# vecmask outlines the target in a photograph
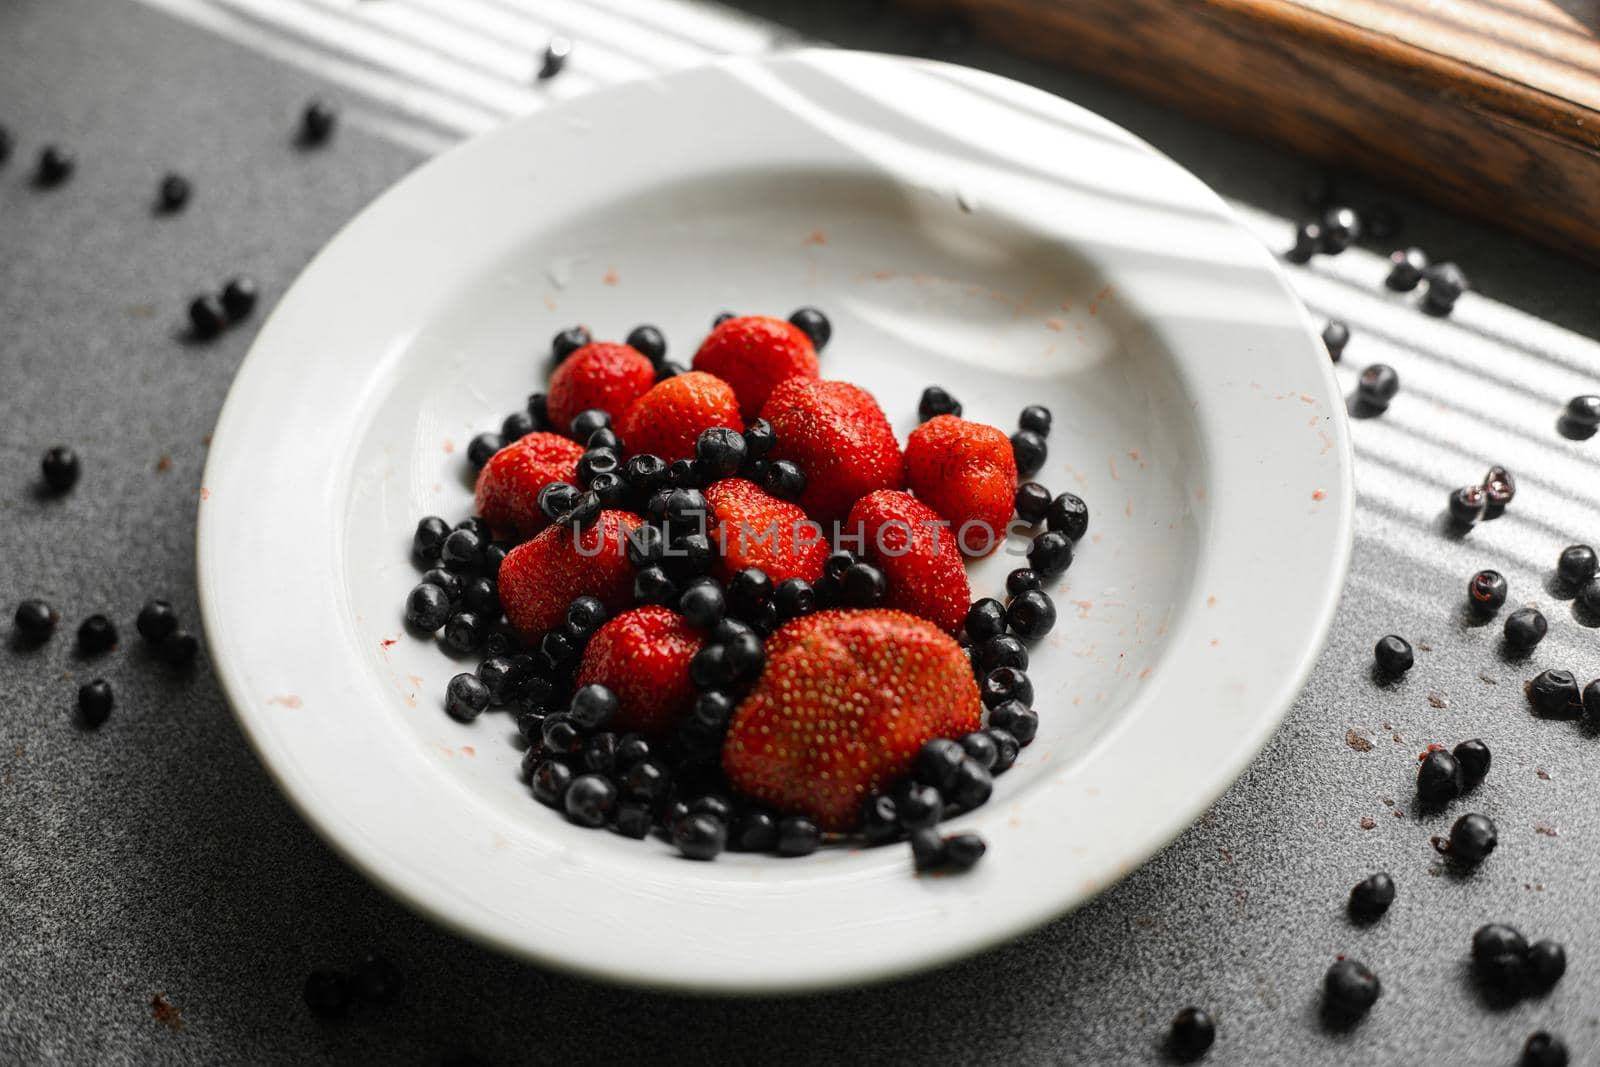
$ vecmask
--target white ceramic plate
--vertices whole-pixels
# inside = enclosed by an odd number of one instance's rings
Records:
[[[602,977],[657,986],[746,993],[834,986],[896,975],[990,946],[1073,907],[1119,879],[1185,827],[1231,782],[1276,726],[1319,653],[1343,582],[1350,540],[1352,496],[1346,421],[1325,350],[1271,258],[1200,182],[1120,129],[1056,97],[973,70],[862,54],[810,52],[727,63],[615,89],[515,123],[426,164],[367,209],[310,265],[270,318],[238,376],[215,431],[200,507],[198,576],[211,655],[244,731],[297,810],[353,865],[413,908],[467,936],[517,956]],[[465,444],[542,386],[548,337],[575,321],[615,339],[639,322],[657,322],[685,360],[721,309],[784,315],[805,303],[825,308],[835,325],[823,372],[871,388],[904,438],[922,386],[938,381],[964,400],[967,415],[1010,428],[1024,403],[1049,404],[1056,420],[1042,482],[1088,500],[1092,529],[1055,594],[1062,620],[1032,656],[1042,730],[984,808],[949,824],[983,834],[990,854],[965,877],[914,877],[908,848],[828,849],[800,861],[731,853],[708,865],[679,859],[668,846],[575,828],[529,798],[505,714],[458,725],[440,707],[446,679],[467,666],[403,631],[400,605],[416,576],[407,549],[418,516],[470,513]],[[998,594],[1017,558],[1001,553],[971,568],[975,595]]]

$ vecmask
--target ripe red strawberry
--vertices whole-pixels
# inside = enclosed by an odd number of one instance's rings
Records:
[[[737,571],[752,566],[761,568],[774,583],[795,577],[814,583],[820,576],[830,546],[823,531],[797,505],[779,500],[744,478],[733,478],[716,482],[704,491],[714,514],[708,530],[718,549],[712,573],[725,580]]]
[[[936,737],[957,738],[979,727],[981,710],[977,686],[967,657],[955,640],[930,623],[897,611],[876,609],[859,611],[823,611],[783,626],[767,643],[767,666],[753,689],[736,710],[722,749],[722,765],[731,784],[739,791],[783,812],[810,815],[824,831],[847,831],[857,827],[866,795],[891,786],[908,773],[923,743]]]
[[[666,736],[693,704],[697,693],[688,674],[689,661],[704,644],[704,637],[678,613],[664,607],[648,606],[627,611],[608,621],[595,633],[586,647],[575,682],[579,686],[595,683],[606,685],[617,695],[620,708],[612,729],[619,733],[635,731],[655,737]]]
[[[564,433],[575,416],[588,409],[604,410],[616,419],[639,397],[650,389],[655,379],[655,372],[649,360],[631,346],[600,342],[591,342],[574,351],[555,371],[551,378],[547,394],[548,412],[552,425]]]
[[[798,502],[811,517],[827,525],[845,516],[857,499],[877,489],[898,489],[904,486],[903,457],[888,421],[870,393],[846,382],[793,377],[776,386],[760,413],[773,425],[778,440],[769,458],[775,460],[788,459],[798,464],[806,474],[807,485]]]
[[[819,361],[813,344],[805,333],[787,321],[763,316],[743,316],[729,319],[716,326],[700,347],[693,360],[694,369],[713,374],[732,385],[746,421],[753,421],[761,411],[773,389],[781,382],[793,377],[818,378]]]
[[[655,385],[628,408],[617,425],[617,430],[630,454],[652,453],[669,462],[694,457],[696,439],[704,430],[717,427],[744,428],[734,390],[727,383],[707,373],[692,371],[668,378]]]
[[[475,512],[484,518],[498,535],[527,539],[549,524],[538,506],[538,493],[548,484],[558,481],[577,482],[576,463],[584,451],[583,446],[565,437],[535,431],[495,453],[478,475],[475,496]]]
[[[613,613],[631,604],[634,569],[625,556],[626,534],[639,523],[637,517],[625,511],[602,510],[599,519],[576,537],[569,528],[552,526],[512,550],[502,562],[497,579],[504,615],[525,641],[537,641],[543,633],[563,621],[569,602],[581,595],[594,595]]]
[[[889,582],[885,606],[927,619],[953,635],[962,628],[971,598],[964,561],[955,541],[954,532],[935,511],[906,492],[884,490],[872,493],[859,500],[851,510],[845,529],[860,538],[865,555],[883,570]]]
[[[927,421],[910,434],[905,455],[907,480],[912,491],[950,523],[961,551],[968,556],[985,556],[1002,542],[1014,511],[1017,471],[1009,437],[998,428],[943,414]]]

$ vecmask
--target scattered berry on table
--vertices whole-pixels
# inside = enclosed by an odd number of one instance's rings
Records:
[[[1530,983],[1536,990],[1545,991],[1553,987],[1565,974],[1567,963],[1564,946],[1552,940],[1545,939],[1534,943],[1528,948],[1526,959],[1527,975]]]
[[[1502,991],[1513,991],[1525,980],[1527,969],[1528,944],[1520,932],[1506,924],[1492,923],[1475,930],[1472,941],[1471,954],[1474,971],[1487,985]]]
[[[313,97],[305,106],[301,115],[299,137],[301,144],[309,146],[321,145],[326,142],[334,131],[338,120],[338,110],[332,102],[322,97]]]
[[[1183,1061],[1191,1061],[1199,1058],[1213,1045],[1216,1035],[1216,1025],[1210,1014],[1202,1008],[1190,1006],[1180,1010],[1171,1020],[1167,1037],[1167,1045],[1172,1055]]]
[[[1343,351],[1350,338],[1350,332],[1348,326],[1341,321],[1332,320],[1324,327],[1321,337],[1332,361],[1337,362],[1341,359]]]
[[[919,421],[925,423],[940,415],[961,416],[963,409],[961,403],[942,387],[937,385],[930,385],[924,389],[919,400],[918,411]]]
[[[1547,669],[1536,676],[1528,683],[1527,690],[1528,699],[1538,713],[1547,717],[1568,717],[1578,714],[1583,706],[1578,684],[1572,672],[1561,669]]]
[[[178,173],[169,173],[163,177],[158,187],[157,207],[160,212],[169,214],[181,211],[187,204],[192,194],[192,186],[188,179]]]
[[[1524,650],[1534,648],[1548,633],[1548,623],[1544,615],[1537,608],[1527,607],[1512,612],[1506,619],[1504,626],[1504,636],[1507,643],[1515,649]]]
[[[1362,1016],[1376,1003],[1381,993],[1381,981],[1367,966],[1357,960],[1346,958],[1335,962],[1327,971],[1324,980],[1325,1007],[1338,1018],[1352,1019]]]
[[[573,47],[572,42],[564,36],[554,35],[548,41],[541,57],[539,70],[537,76],[539,80],[548,80],[560,74],[570,57]]]
[[[1023,408],[1019,415],[1019,429],[1035,433],[1042,437],[1047,437],[1051,431],[1053,419],[1051,411],[1042,405],[1030,405]]]
[[[471,722],[488,708],[490,703],[490,689],[475,673],[463,672],[454,676],[446,687],[446,710],[453,718],[463,722]]]
[[[1570,1061],[1570,1054],[1567,1046],[1561,1038],[1546,1031],[1537,1031],[1530,1035],[1524,1045],[1520,1063],[1522,1067],[1567,1067]]]
[[[1469,864],[1477,864],[1489,856],[1498,845],[1497,830],[1492,820],[1482,814],[1470,813],[1459,817],[1451,828],[1448,840],[1448,853],[1453,858]]]
[[[1509,505],[1514,498],[1516,490],[1514,478],[1506,468],[1497,465],[1490,468],[1486,474],[1483,483],[1483,488],[1487,496],[1490,507],[1502,509]]]
[[[1505,602],[1508,592],[1508,582],[1499,572],[1492,570],[1484,570],[1475,574],[1469,582],[1469,603],[1475,612],[1484,615],[1491,615],[1497,612]]]
[[[350,980],[346,974],[333,970],[319,969],[311,972],[305,980],[302,991],[304,1002],[313,1015],[320,1019],[331,1020],[342,1018],[348,1014],[352,1006],[354,997]]]
[[[68,446],[58,445],[47,450],[41,460],[41,473],[48,488],[57,493],[63,493],[72,488],[79,479],[81,468],[79,459],[75,451]]]
[[[1490,768],[1492,756],[1489,747],[1480,739],[1471,739],[1457,744],[1451,752],[1460,768],[1463,791],[1473,789],[1485,779]]]
[[[1378,872],[1364,879],[1352,888],[1348,903],[1349,912],[1358,919],[1372,920],[1386,912],[1395,899],[1396,889],[1393,878],[1385,872]]]
[[[84,654],[94,655],[106,652],[117,645],[118,639],[116,627],[107,617],[101,614],[95,614],[86,618],[80,625],[77,631],[77,645]]]
[[[623,802],[618,804],[613,817],[612,828],[621,835],[637,840],[642,840],[648,836],[655,822],[649,808],[639,804]]]
[[[1458,488],[1451,493],[1447,502],[1448,509],[1452,519],[1457,523],[1466,526],[1473,525],[1485,516],[1488,500],[1487,494],[1480,486],[1471,485]]]
[[[48,145],[40,150],[34,177],[35,184],[45,189],[61,185],[73,175],[77,162],[75,154],[68,149],[55,145]]]
[[[59,617],[57,612],[46,601],[36,598],[30,598],[19,603],[13,617],[15,629],[23,640],[35,644],[42,643],[52,635]]]
[[[96,679],[81,686],[78,691],[77,703],[78,713],[82,722],[89,728],[95,728],[103,724],[111,713],[114,703],[113,689],[105,679]]]
[[[228,326],[228,315],[219,297],[211,294],[202,294],[193,298],[188,306],[187,313],[191,335],[198,340],[209,340],[219,335]]]
[[[1390,676],[1397,676],[1409,671],[1414,664],[1414,654],[1411,644],[1400,636],[1391,634],[1380,638],[1374,649],[1374,656],[1377,667],[1383,673]]]
[[[136,630],[144,640],[153,643],[159,643],[173,633],[180,624],[176,613],[169,602],[159,599],[152,599],[140,608],[136,621]]]
[[[1044,436],[1027,430],[1019,430],[1010,437],[1017,473],[1026,478],[1038,472],[1044,465],[1048,456],[1048,448]]]
[[[4,165],[9,160],[14,147],[14,139],[8,128],[0,125],[0,165]]]
[[[1384,282],[1389,289],[1400,292],[1408,292],[1415,289],[1422,280],[1425,272],[1429,266],[1428,257],[1422,249],[1414,247],[1394,250],[1389,257],[1391,268]]]
[[[1335,255],[1341,253],[1361,237],[1362,229],[1360,216],[1354,208],[1347,206],[1331,206],[1324,213],[1321,219],[1321,234],[1320,251],[1326,254]]]
[[[1321,224],[1316,221],[1309,221],[1297,226],[1292,246],[1285,252],[1285,258],[1294,263],[1303,264],[1308,262],[1321,250],[1323,231]]]
[[[485,540],[476,530],[459,528],[452,531],[444,540],[440,547],[440,562],[447,569],[459,572],[471,572],[481,568],[485,546]]]
[[[519,410],[508,414],[501,424],[500,435],[502,446],[518,443],[523,438],[534,432],[535,426],[533,417],[526,410]]]
[[[1458,760],[1451,752],[1440,747],[1428,752],[1420,763],[1417,780],[1417,794],[1425,803],[1437,805],[1459,796],[1463,790],[1464,782],[1463,773]]]
[[[1589,430],[1600,428],[1600,396],[1590,395],[1575,396],[1569,400],[1564,410],[1563,418],[1578,428]]]
[[[1444,262],[1431,265],[1424,272],[1424,279],[1428,286],[1424,299],[1424,307],[1437,314],[1448,314],[1462,295],[1470,288],[1470,283],[1464,272],[1454,263]]]
[[[228,279],[219,297],[229,324],[239,323],[250,315],[256,306],[259,294],[257,284],[254,279],[244,274]]]
[[[1557,573],[1561,580],[1571,585],[1579,585],[1595,577],[1600,570],[1600,562],[1594,549],[1587,545],[1575,545],[1565,548],[1559,555],[1557,565]]]
[[[1357,390],[1359,400],[1370,410],[1377,412],[1385,411],[1400,389],[1400,381],[1397,372],[1386,364],[1374,364],[1363,369],[1359,376]]]

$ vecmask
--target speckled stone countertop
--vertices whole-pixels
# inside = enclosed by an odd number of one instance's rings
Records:
[[[41,650],[0,647],[0,1063],[435,1063],[470,1054],[489,1062],[1155,1063],[1166,1020],[1186,1003],[1210,1007],[1221,1031],[1209,1063],[1511,1064],[1532,1029],[1564,1034],[1579,1062],[1596,1062],[1600,1036],[1600,913],[1592,898],[1600,857],[1595,737],[1528,714],[1521,682],[1547,666],[1600,675],[1600,634],[1547,584],[1561,546],[1600,539],[1600,441],[1567,443],[1553,429],[1563,400],[1600,385],[1600,273],[1395,197],[1410,241],[1464,265],[1479,287],[1448,320],[1428,319],[1382,293],[1382,249],[1372,247],[1291,271],[1313,312],[1351,324],[1341,383],[1379,359],[1398,368],[1406,388],[1387,415],[1354,423],[1359,503],[1352,575],[1328,648],[1281,730],[1237,784],[1167,850],[1090,905],[998,951],[892,985],[792,1000],[706,1001],[602,987],[521,966],[458,940],[400,908],[335,858],[292,813],[247,749],[204,662],[186,678],[142,657],[132,634],[138,604],[160,594],[197,625],[192,557],[195,501],[209,430],[253,328],[198,347],[175,339],[187,296],[237,271],[257,276],[270,303],[344,220],[455,133],[446,121],[418,130],[296,65],[293,44],[261,27],[263,46],[201,27],[216,9],[256,10],[256,2],[13,0],[0,8],[0,117],[19,145],[0,173],[0,604],[43,595],[65,612],[67,631]],[[744,12],[661,1],[664,12],[726,19],[758,48],[801,35],[884,51],[928,51],[1037,83],[1124,124],[1213,184],[1270,243],[1286,245],[1308,166],[1093,85],[861,7],[748,0]],[[1467,978],[1472,929],[1495,919],[1567,943],[1571,970],[1552,994],[1504,1008],[1487,1005]],[[312,966],[347,964],[368,950],[397,960],[408,981],[402,1004],[330,1026],[308,1016],[299,987]],[[1508,575],[1513,603],[1538,602],[1551,617],[1552,635],[1525,661],[1502,656],[1497,626],[1473,626],[1462,612],[1467,576],[1488,565]],[[1495,753],[1487,783],[1441,816],[1414,810],[1415,756],[1429,743],[1484,737]],[[1447,537],[1438,520],[1446,492],[1501,460],[1521,476],[1515,508],[1464,538]],[[1362,1026],[1332,1033],[1317,1018],[1321,974],[1340,952],[1361,958],[1381,974],[1385,994]],[[1428,843],[1461,810],[1483,810],[1500,824],[1501,848],[1470,876],[1447,871]],[[307,96],[324,88],[351,101],[351,120],[323,153],[294,152],[291,121]],[[1399,899],[1381,923],[1357,929],[1342,912],[1349,886],[1378,868],[1396,876]],[[58,441],[77,447],[85,467],[78,489],[59,500],[36,493],[38,454]],[[1369,675],[1372,642],[1387,631],[1412,636],[1419,662],[1402,683],[1379,687]],[[78,730],[69,716],[78,682],[99,675],[116,685],[118,708],[97,733]],[[69,628],[99,610],[123,627],[124,648],[91,665],[73,652]],[[27,186],[32,156],[47,139],[72,145],[81,160],[74,180],[53,192]],[[198,190],[188,211],[168,220],[150,214],[156,181],[167,168],[187,172]],[[1371,204],[1378,192],[1352,181],[1350,199]]]

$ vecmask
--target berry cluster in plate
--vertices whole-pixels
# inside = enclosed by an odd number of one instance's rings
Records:
[[[475,514],[454,525],[433,515],[418,522],[411,549],[424,575],[406,598],[405,617],[414,634],[437,634],[452,653],[482,657],[476,669],[449,680],[445,710],[465,723],[496,707],[510,712],[527,747],[522,766],[534,798],[578,824],[641,839],[659,834],[692,859],[710,859],[727,849],[798,856],[832,839],[881,844],[908,839],[917,869],[967,870],[986,848],[974,833],[940,834],[942,818],[980,806],[1038,731],[1028,646],[1053,630],[1057,613],[1045,585],[1068,569],[1090,519],[1085,501],[1026,480],[1045,465],[1052,414],[1038,405],[1022,410],[1014,434],[962,417],[962,404],[938,385],[922,392],[918,425],[902,448],[874,396],[849,382],[823,378],[819,355],[833,332],[823,313],[806,307],[789,318],[719,315],[688,366],[669,361],[662,331],[640,325],[620,344],[594,340],[582,326],[555,335],[549,386],[466,450],[476,471]],[[1027,538],[1027,563],[1008,575],[1004,599],[971,597],[965,562],[994,552],[1009,538]]]

